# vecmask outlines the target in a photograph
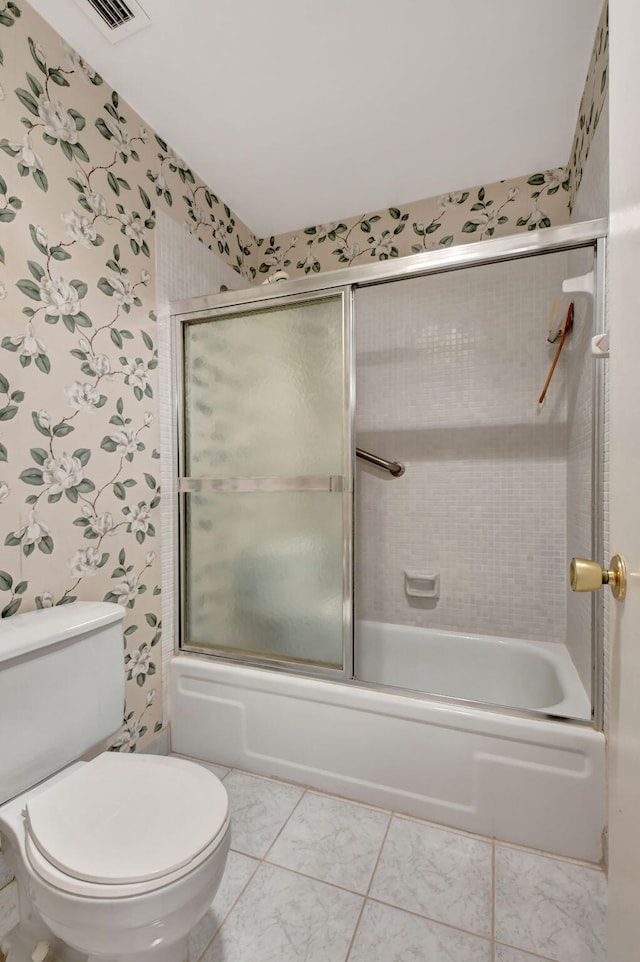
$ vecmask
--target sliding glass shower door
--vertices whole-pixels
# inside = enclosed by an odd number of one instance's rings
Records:
[[[182,392],[180,493],[182,554],[182,647],[243,657],[260,664],[294,663],[315,673],[350,674],[352,651],[351,501],[352,497],[351,360],[349,292],[333,292],[329,295],[278,298],[250,307],[223,309],[180,317]]]

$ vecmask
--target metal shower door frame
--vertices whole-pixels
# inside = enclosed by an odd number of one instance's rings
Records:
[[[243,297],[234,304],[217,307],[202,306],[210,298],[194,298],[185,304],[173,305],[171,312],[174,367],[173,380],[176,416],[178,463],[178,534],[175,596],[179,601],[176,612],[176,629],[177,649],[191,654],[213,656],[249,666],[343,681],[353,679],[354,651],[353,608],[354,576],[353,519],[355,392],[355,357],[353,347],[353,290],[351,285],[334,287],[326,291],[299,292],[285,295],[274,284],[269,290],[251,289],[236,292]],[[331,491],[342,498],[343,549],[342,564],[343,611],[342,616],[342,668],[278,657],[260,656],[213,646],[202,647],[186,643],[186,606],[183,601],[186,582],[186,518],[185,501],[188,494],[203,489],[203,479],[186,477],[185,469],[184,335],[187,325],[225,320],[234,316],[314,303],[336,297],[341,298],[343,357],[343,394],[344,400],[342,433],[343,475],[323,478],[309,475],[291,478],[231,479],[232,487],[224,481],[207,483],[206,490]]]
[[[355,397],[355,353],[353,349],[354,302],[357,289],[395,281],[575,249],[591,248],[594,254],[595,286],[594,334],[606,330],[605,309],[605,280],[608,221],[603,218],[481,241],[360,266],[354,266],[286,281],[177,301],[169,306],[173,324],[174,392],[180,451],[182,447],[181,428],[182,408],[181,345],[178,330],[184,320],[209,317],[215,312],[228,313],[245,311],[263,304],[288,304],[298,297],[306,299],[343,292],[348,315],[350,356],[345,364],[345,377],[348,369],[350,400],[348,417],[350,437],[354,439]],[[506,714],[519,717],[565,721],[538,711],[511,708],[358,681],[353,676],[353,510],[351,506],[348,558],[351,582],[350,622],[349,666],[339,673],[303,666],[296,662],[275,662],[252,659],[215,650],[181,649],[198,656],[218,655],[233,662],[300,674],[309,674],[351,682],[361,687]],[[593,558],[601,559],[604,546],[603,503],[604,462],[603,457],[603,373],[600,363],[595,363],[593,374],[593,419],[592,490],[596,508],[592,534]],[[603,729],[604,719],[604,639],[605,617],[602,595],[592,596],[591,643],[592,664],[591,681],[592,719],[566,719],[567,723]],[[350,479],[353,487],[355,443],[352,443],[349,461]],[[181,638],[180,605],[176,614],[176,639]],[[181,598],[176,582],[176,597]]]

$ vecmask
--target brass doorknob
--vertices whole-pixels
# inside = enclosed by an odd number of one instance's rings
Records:
[[[625,598],[627,579],[625,561],[618,555],[614,555],[611,559],[608,569],[603,569],[599,563],[592,560],[580,558],[572,558],[570,565],[569,576],[570,584],[573,591],[580,592],[594,591],[608,584],[615,599],[621,601]]]

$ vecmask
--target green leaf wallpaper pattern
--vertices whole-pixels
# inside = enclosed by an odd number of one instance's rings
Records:
[[[245,254],[255,242],[249,230],[170,149],[26,3],[0,3],[0,111],[2,116],[0,154],[0,441],[0,614],[5,618],[21,611],[87,599],[115,601],[126,607],[124,667],[127,699],[122,728],[111,748],[130,752],[162,727],[159,521],[156,300],[154,270],[156,207],[161,207],[250,280],[254,274]]]
[[[564,223],[569,218],[569,191],[575,191],[606,94],[606,10],[598,32],[569,169],[560,167],[265,238],[257,239],[235,214],[109,86],[26,3],[0,2],[0,265],[0,615],[84,599],[109,599],[126,606],[124,670],[126,681],[126,709],[114,750],[130,751],[162,727],[160,658],[156,654],[162,631],[160,602],[157,377],[155,262],[156,209],[162,209],[239,272],[247,283],[260,283],[277,269],[298,276]]]
[[[299,276],[418,253],[525,231],[540,229],[569,222],[569,173],[565,166],[513,179],[452,192],[443,195],[326,224],[309,226],[304,229],[253,241],[251,249],[258,280],[282,269],[291,277]]]
[[[593,138],[597,129],[608,94],[609,33],[608,28],[609,3],[605,1],[597,28],[584,90],[579,110],[569,163],[570,191],[570,208],[573,209],[576,195],[582,180],[583,172]]]

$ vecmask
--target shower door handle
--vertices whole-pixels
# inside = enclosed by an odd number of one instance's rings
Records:
[[[569,578],[571,587],[574,592],[596,591],[604,585],[609,585],[614,598],[619,601],[623,600],[626,593],[627,577],[625,561],[618,555],[614,555],[611,559],[608,569],[604,569],[598,562],[589,559],[577,558],[572,558],[569,571]]]

